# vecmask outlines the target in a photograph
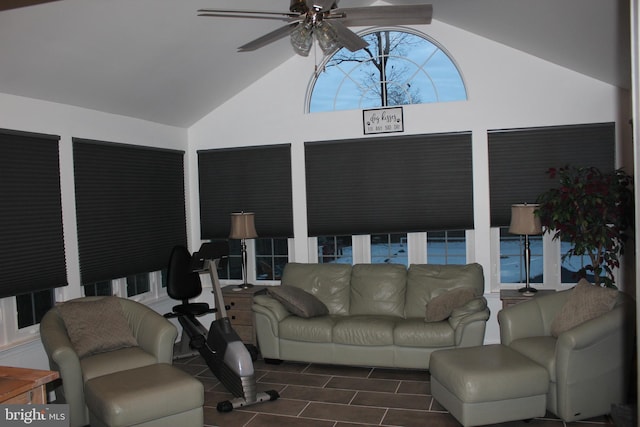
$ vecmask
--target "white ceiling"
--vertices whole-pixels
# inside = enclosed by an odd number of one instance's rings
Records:
[[[281,25],[278,21],[196,17],[196,10],[203,7],[288,11],[289,0],[62,0],[0,12],[0,92],[72,105],[186,128],[292,56],[292,50],[286,38],[254,52],[236,53],[237,47]],[[629,1],[623,0],[386,0],[392,4],[433,3],[434,19],[494,40],[614,85],[625,88],[630,87]],[[369,6],[373,0],[341,0],[341,7]]]

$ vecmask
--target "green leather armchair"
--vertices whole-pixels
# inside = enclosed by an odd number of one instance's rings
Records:
[[[503,310],[498,315],[501,343],[517,351],[547,369],[550,383],[546,398],[546,409],[568,422],[590,418],[610,413],[612,404],[628,403],[634,340],[634,302],[628,295],[619,292],[613,309],[601,316],[583,323],[554,337],[551,333],[551,325],[556,315],[567,300],[570,290],[532,299]]]
[[[124,370],[136,368],[158,363],[172,363],[173,347],[177,334],[177,328],[161,315],[144,305],[128,299],[118,298],[129,326],[138,343],[137,347],[130,347],[79,358],[70,341],[63,319],[55,307],[47,312],[40,323],[40,334],[43,345],[49,359],[50,368],[59,372],[62,380],[62,386],[56,389],[56,402],[69,404],[71,427],[85,426],[89,424],[89,416],[84,394],[84,383],[93,378]],[[103,297],[84,297],[72,301],[94,301]]]

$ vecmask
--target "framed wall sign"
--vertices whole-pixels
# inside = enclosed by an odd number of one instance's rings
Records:
[[[363,110],[363,122],[364,134],[374,134],[383,133],[402,132],[404,131],[403,122],[403,112],[402,107],[395,107],[389,108]]]

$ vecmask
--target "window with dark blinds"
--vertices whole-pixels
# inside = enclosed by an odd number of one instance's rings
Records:
[[[305,142],[308,229],[311,236],[364,234],[463,229],[473,228],[473,195],[471,133],[459,133],[390,137],[337,141]]]
[[[0,198],[2,202],[0,215],[0,298],[59,287],[67,285],[67,281],[62,216],[59,157],[59,136],[21,132],[1,129],[0,134]]]
[[[230,212],[255,212],[255,227],[259,236],[264,238],[285,237],[293,237],[293,220],[291,162],[290,144],[273,145],[205,150],[198,151],[198,163],[201,235],[202,239],[228,238],[230,230]]]
[[[83,284],[123,277],[134,274],[159,270],[166,267],[173,245],[187,245],[186,230],[183,151],[88,140],[73,138],[73,148],[78,236],[81,278]]]
[[[557,185],[545,172],[551,167],[560,167],[568,165],[588,167],[593,165],[604,171],[612,171],[615,167],[615,123],[588,124],[489,131],[488,136],[491,220],[492,227],[509,226],[512,204],[521,203],[534,203],[539,194]]]

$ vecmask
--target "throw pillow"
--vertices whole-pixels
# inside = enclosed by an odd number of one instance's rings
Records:
[[[64,322],[70,340],[79,358],[83,358],[90,355],[138,345],[137,340],[133,335],[117,297],[105,297],[91,301],[69,301],[56,306],[58,311]]]
[[[603,288],[592,284],[583,279],[570,291],[569,297],[552,322],[551,327],[551,332],[552,336],[557,337],[562,333],[579,325],[587,321],[600,316],[611,310],[615,304],[618,295],[618,291],[614,289]]]
[[[318,298],[302,289],[294,286],[281,285],[268,288],[268,293],[281,303],[290,312],[297,316],[305,318],[327,315],[329,311],[325,304],[321,302]]]
[[[425,322],[437,322],[449,318],[453,310],[464,305],[475,297],[474,290],[470,288],[459,288],[450,290],[431,299],[426,305],[426,309]]]

